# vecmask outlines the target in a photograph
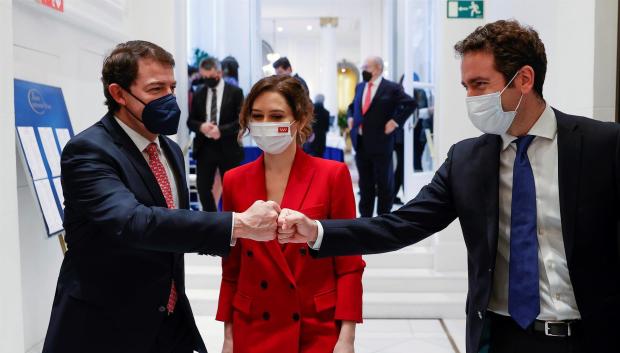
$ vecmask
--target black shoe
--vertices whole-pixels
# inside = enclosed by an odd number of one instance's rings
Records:
[[[400,198],[399,197],[395,197],[394,200],[394,202],[393,203],[397,205],[402,205],[404,204]]]

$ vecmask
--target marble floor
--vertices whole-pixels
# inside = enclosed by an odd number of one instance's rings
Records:
[[[356,333],[355,353],[465,353],[465,320],[447,320],[425,319],[406,320],[366,319],[363,324],[358,325]],[[196,317],[198,327],[210,353],[220,352],[223,339],[223,325],[209,316]]]

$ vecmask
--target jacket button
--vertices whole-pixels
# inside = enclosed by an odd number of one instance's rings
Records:
[[[262,289],[267,289],[268,287],[268,282],[266,280],[262,280],[264,281],[261,281],[260,285]]]
[[[253,252],[250,250],[247,251],[247,256],[250,257],[252,257],[253,256]]]
[[[292,317],[294,321],[299,321],[300,319],[300,317],[299,313],[294,313]]]
[[[307,249],[305,248],[300,248],[300,250],[299,250],[301,255],[304,256],[307,254]]]
[[[158,311],[163,313],[164,311],[165,313],[166,309],[164,306],[160,306],[158,309]]]
[[[268,321],[270,318],[270,313],[268,312],[264,312],[262,316],[263,318],[263,320]]]

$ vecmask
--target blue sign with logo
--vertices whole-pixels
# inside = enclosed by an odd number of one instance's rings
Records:
[[[64,199],[60,179],[60,157],[62,149],[74,134],[62,91],[60,88],[22,80],[14,79],[14,88],[15,122],[18,140],[23,154],[26,169],[30,175],[34,190],[45,221],[49,237],[63,231],[62,223]]]

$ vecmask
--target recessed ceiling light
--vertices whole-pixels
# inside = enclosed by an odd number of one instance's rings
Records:
[[[305,28],[309,31],[311,31],[313,29],[312,25],[309,25]]]
[[[278,33],[279,32],[283,32],[284,28],[280,26],[278,27],[277,28]]]

